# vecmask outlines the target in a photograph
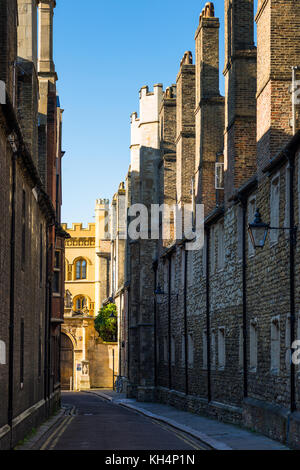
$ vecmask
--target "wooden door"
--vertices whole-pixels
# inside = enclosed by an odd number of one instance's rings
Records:
[[[68,336],[62,333],[61,336],[61,386],[62,390],[73,390],[73,347],[72,342]]]

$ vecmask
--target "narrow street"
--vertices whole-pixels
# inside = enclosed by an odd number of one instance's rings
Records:
[[[183,450],[207,450],[203,444],[187,435],[136,413],[128,410],[119,405],[110,403],[91,393],[83,393],[63,392],[62,397],[62,405],[70,408],[70,412],[58,426],[47,435],[39,446],[39,450]]]

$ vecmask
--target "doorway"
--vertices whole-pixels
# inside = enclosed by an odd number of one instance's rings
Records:
[[[74,386],[73,381],[73,345],[71,340],[66,334],[62,333],[61,336],[61,390],[73,390]]]

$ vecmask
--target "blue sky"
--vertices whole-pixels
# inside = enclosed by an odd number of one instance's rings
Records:
[[[54,20],[54,54],[59,80],[57,85],[62,106],[65,110],[63,128],[63,148],[66,152],[63,161],[63,202],[62,219],[69,224],[73,222],[93,222],[95,198],[111,198],[126,174],[130,163],[129,147],[130,143],[130,114],[134,111],[138,111],[138,90],[146,84],[151,88],[154,83],[163,83],[164,88],[175,82],[181,58],[186,50],[190,50],[194,53],[194,34],[197,27],[201,11],[205,3],[198,0],[153,0],[149,2],[134,0],[127,2],[123,0],[90,0],[86,2],[79,0],[58,0]],[[224,61],[224,1],[219,0],[215,2],[215,14],[221,19],[220,42],[220,67],[222,72]],[[224,92],[223,78],[221,76],[221,92]]]

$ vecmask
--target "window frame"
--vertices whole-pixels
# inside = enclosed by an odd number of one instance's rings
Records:
[[[79,258],[75,263],[75,279],[76,281],[87,280],[87,262],[85,258]],[[84,277],[83,274],[83,269],[84,271]],[[79,272],[78,270],[79,267]]]
[[[61,258],[61,251],[56,249],[54,255],[53,277],[53,282],[52,286],[53,290],[53,294],[56,296],[60,296],[61,294],[61,265],[62,267]],[[58,263],[57,264],[57,259],[58,259]],[[55,285],[57,282],[57,286],[56,286]],[[57,287],[57,291],[56,288],[56,287]],[[58,258],[57,257],[58,254]]]

